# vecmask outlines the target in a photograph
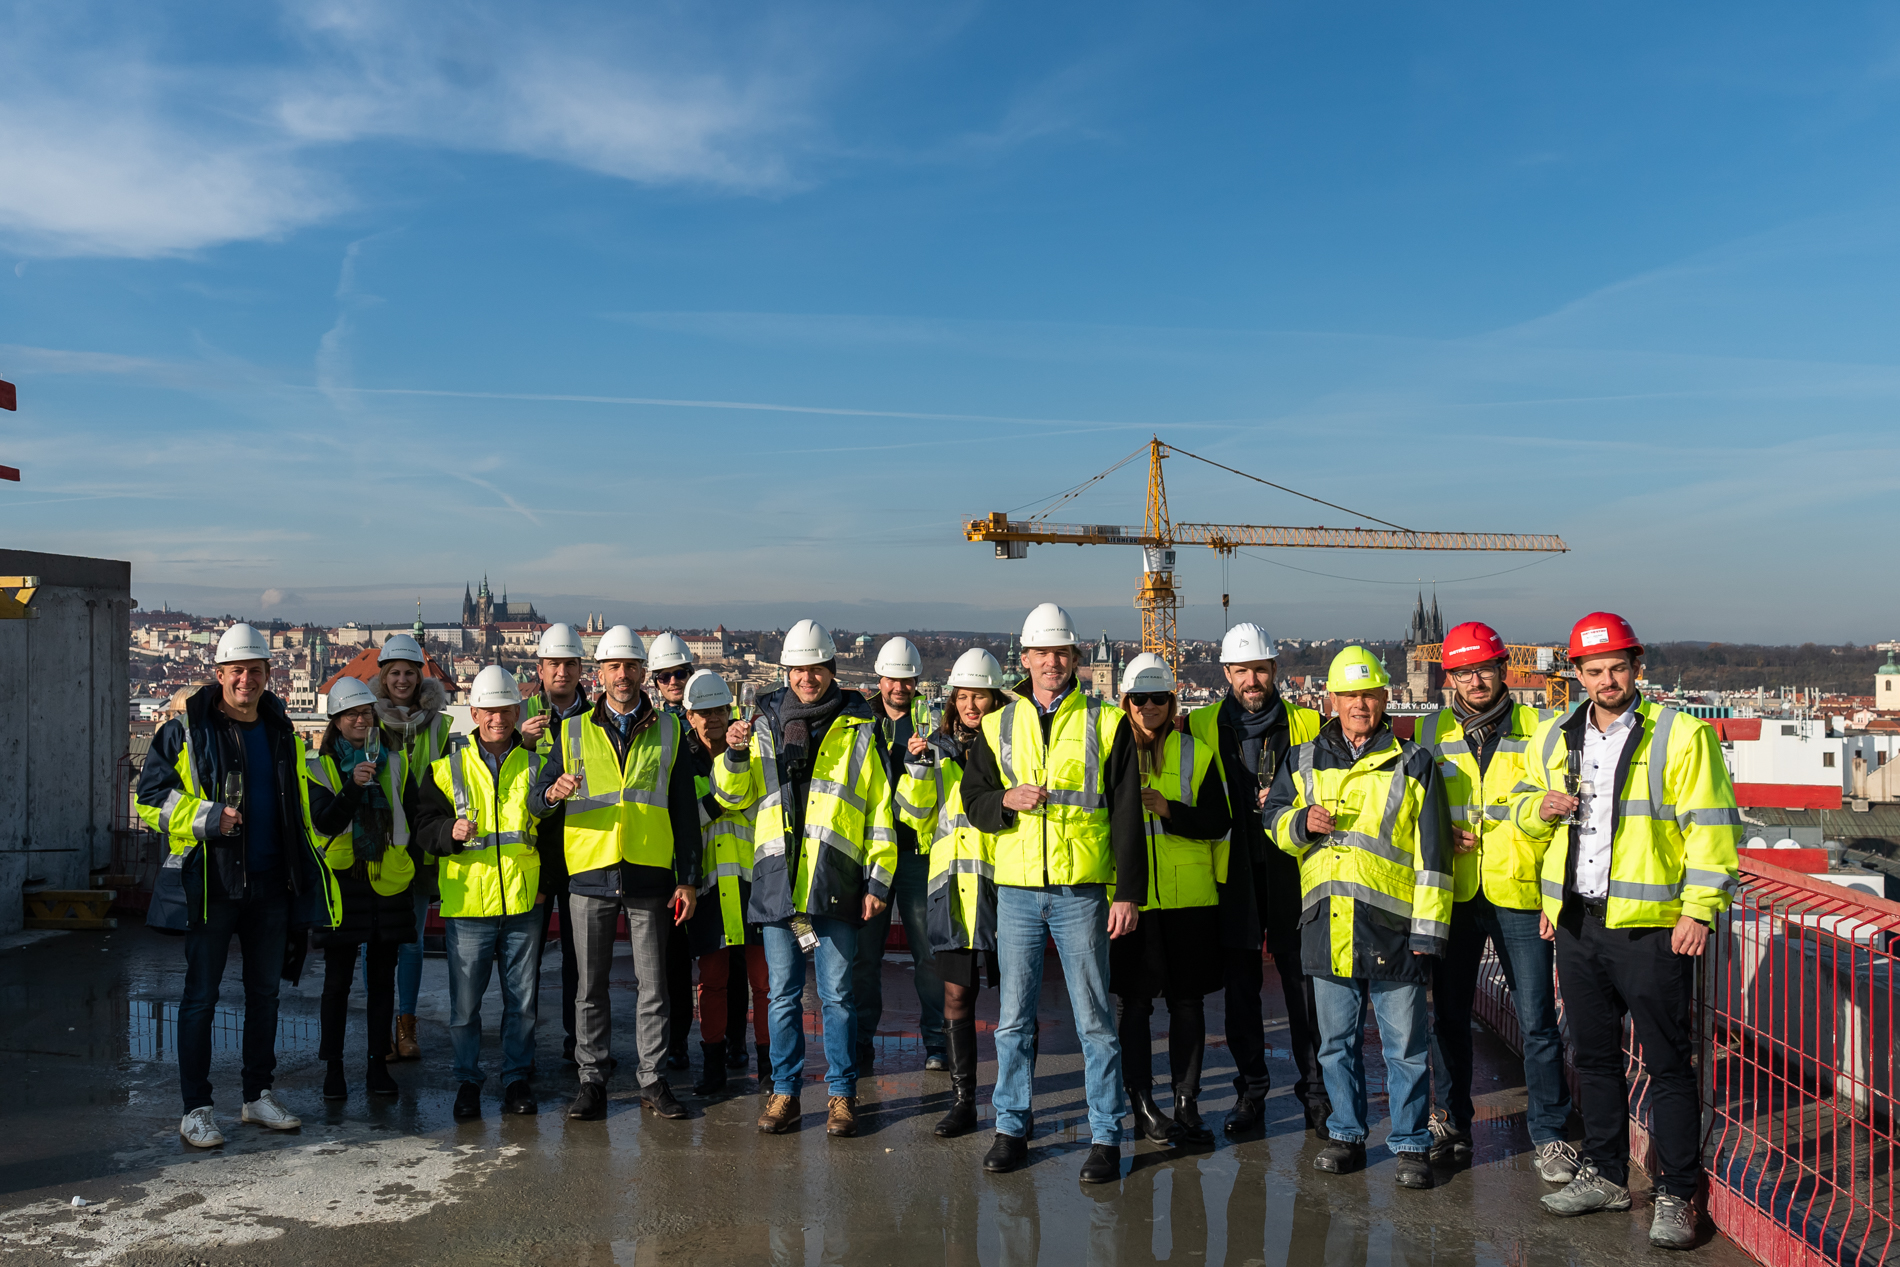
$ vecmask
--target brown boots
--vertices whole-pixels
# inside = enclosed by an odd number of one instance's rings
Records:
[[[758,1127],[761,1132],[771,1134],[783,1133],[798,1125],[801,1115],[801,1109],[798,1097],[773,1093],[769,1095],[766,1108],[758,1120]]]
[[[417,1038],[417,1018],[413,1015],[398,1015],[395,1019],[396,1032],[391,1054],[389,1058],[393,1060],[410,1060],[419,1059],[421,1054]]]
[[[852,1137],[857,1133],[856,1097],[833,1096],[828,1097],[827,1133],[834,1137]]]

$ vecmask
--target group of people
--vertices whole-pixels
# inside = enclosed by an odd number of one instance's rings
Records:
[[[286,1130],[299,1121],[271,1091],[278,967],[303,928],[326,957],[321,1041],[326,1097],[348,1096],[341,1039],[358,961],[369,992],[367,1091],[394,1094],[387,1061],[412,1056],[421,916],[439,898],[448,961],[457,1118],[481,1114],[481,998],[500,967],[503,1112],[531,1113],[540,960],[558,913],[568,1054],[580,1071],[569,1119],[601,1120],[612,1073],[608,977],[620,922],[631,935],[636,1079],[642,1105],[665,1119],[688,1116],[665,1074],[684,1067],[696,959],[704,1096],[742,1068],[749,990],[766,1134],[801,1124],[807,971],[820,998],[829,1134],[850,1137],[881,1011],[879,971],[894,903],[915,964],[928,1071],[948,1073],[952,1096],[934,1134],[960,1136],[978,1126],[976,1004],[983,985],[998,990],[990,1173],[1027,1163],[1045,946],[1055,944],[1081,1049],[1092,1146],[1079,1176],[1091,1184],[1119,1179],[1123,1112],[1157,1145],[1211,1142],[1200,1107],[1206,995],[1221,992],[1236,1098],[1221,1127],[1231,1137],[1262,1129],[1268,1091],[1263,955],[1274,957],[1307,1127],[1325,1139],[1314,1167],[1342,1174],[1365,1166],[1369,1097],[1361,1043],[1368,1008],[1380,1026],[1398,1185],[1419,1189],[1472,1152],[1470,1015],[1486,941],[1503,964],[1523,1031],[1529,1130],[1552,1214],[1628,1209],[1628,1094],[1620,1033],[1631,1016],[1652,1084],[1657,1176],[1649,1238],[1660,1246],[1693,1245],[1700,1150],[1690,1007],[1694,960],[1737,886],[1740,818],[1712,729],[1640,695],[1641,644],[1622,618],[1594,612],[1573,629],[1569,654],[1586,699],[1560,714],[1513,702],[1506,644],[1485,624],[1459,624],[1441,646],[1451,703],[1427,717],[1388,719],[1386,667],[1362,646],[1340,651],[1326,675],[1330,718],[1280,696],[1273,640],[1251,623],[1222,639],[1225,698],[1183,714],[1174,670],[1146,652],[1126,665],[1117,706],[1080,687],[1081,640],[1065,610],[1045,602],[1024,623],[1019,685],[980,647],[955,661],[938,711],[921,704],[917,648],[895,637],[876,656],[877,694],[840,689],[831,634],[809,619],[787,631],[779,658],[787,682],[742,716],[727,685],[668,633],[648,647],[622,625],[595,646],[598,699],[581,687],[582,645],[571,627],[551,626],[539,646],[539,690],[525,701],[508,671],[485,667],[470,688],[471,735],[454,741],[413,639],[388,638],[376,681],[338,680],[324,737],[308,752],[268,686],[268,642],[241,623],[219,641],[216,675],[156,737],[137,793],[143,817],[168,838],[191,904],[179,1045],[187,1143],[221,1144],[209,1083],[209,1022],[233,934],[244,958],[243,1121]],[[1572,1145],[1552,965],[1568,1011],[1584,1144]],[[1157,1103],[1151,1035],[1155,1000],[1167,1007],[1169,1109]]]

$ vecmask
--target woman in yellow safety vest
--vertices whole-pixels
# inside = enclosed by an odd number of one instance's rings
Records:
[[[322,1094],[328,1100],[347,1099],[348,1087],[342,1064],[349,995],[359,948],[365,949],[368,1010],[366,1087],[373,1094],[396,1095],[400,1089],[387,1070],[399,947],[416,942],[419,932],[410,893],[417,866],[401,797],[405,774],[401,752],[386,745],[375,717],[375,697],[361,680],[345,676],[327,694],[328,725],[314,754],[307,758],[305,778],[311,834],[337,878],[342,900],[342,921],[335,927],[312,930],[312,946],[324,952],[325,976],[320,1008],[321,1033],[318,1056],[328,1064]]]
[[[979,734],[983,717],[1003,705],[1006,684],[1001,667],[989,651],[976,647],[959,657],[947,679],[948,704],[941,727],[931,737],[913,734],[905,773],[899,780],[896,803],[899,817],[912,828],[928,858],[927,930],[906,930],[907,936],[928,935],[945,993],[945,1040],[953,1093],[952,1105],[933,1130],[941,1138],[971,1132],[977,1124],[975,1007],[981,983],[997,984],[995,838],[974,828],[965,815],[961,787],[968,747]]]
[[[443,681],[427,676],[425,652],[412,636],[398,633],[387,638],[379,652],[378,675],[369,685],[376,698],[376,714],[383,731],[401,753],[404,772],[411,783],[422,779],[434,762],[449,752],[451,723],[445,712],[450,699]],[[416,1017],[423,959],[422,933],[430,906],[437,895],[437,868],[434,857],[426,857],[409,891],[419,936],[398,951],[396,1027],[391,1058],[401,1060],[420,1058]]]
[[[1149,896],[1135,931],[1110,943],[1110,989],[1118,998],[1118,1020],[1125,1086],[1140,1130],[1155,1142],[1212,1141],[1197,1108],[1205,1032],[1204,996],[1224,986],[1218,887],[1227,875],[1231,813],[1214,747],[1177,728],[1176,678],[1166,662],[1150,652],[1131,659],[1121,681],[1122,701],[1139,762],[1148,853]],[[1173,1120],[1163,1115],[1153,1099],[1151,1020],[1155,997],[1166,997],[1169,1016],[1169,1056],[1175,1111]]]

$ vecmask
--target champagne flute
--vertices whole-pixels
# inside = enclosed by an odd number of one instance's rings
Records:
[[[579,799],[582,794],[582,789],[585,783],[584,759],[578,749],[572,752],[571,769],[567,771],[576,781],[576,786],[565,799],[571,801]]]
[[[223,781],[223,801],[226,806],[242,814],[244,799],[244,779],[242,773],[237,771],[227,771]],[[223,832],[228,836],[235,836],[241,828],[241,824]]]
[[[1565,789],[1568,794],[1578,799],[1578,804],[1559,823],[1573,827],[1583,825],[1583,799],[1595,789],[1581,780],[1581,753],[1573,749],[1566,753]]]
[[[378,726],[373,722],[363,742],[364,761],[374,765],[381,759],[381,746]]]

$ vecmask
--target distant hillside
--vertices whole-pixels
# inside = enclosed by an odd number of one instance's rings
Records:
[[[1652,643],[1646,647],[1646,669],[1649,680],[1673,687],[1679,676],[1685,689],[1739,691],[1776,687],[1816,688],[1829,693],[1870,695],[1876,669],[1886,662],[1886,654],[1867,648],[1806,643],[1798,646],[1783,646],[1699,642]]]

